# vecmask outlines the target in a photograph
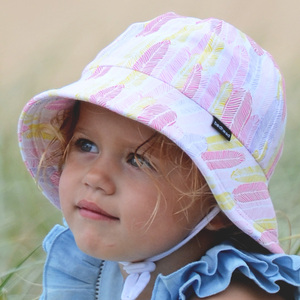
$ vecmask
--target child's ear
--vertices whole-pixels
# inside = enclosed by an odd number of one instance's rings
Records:
[[[227,228],[233,225],[233,224],[221,211],[220,213],[216,215],[214,219],[206,226],[207,229],[211,231],[218,231],[218,230]]]

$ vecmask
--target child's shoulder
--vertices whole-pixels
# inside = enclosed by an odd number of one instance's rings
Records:
[[[237,279],[232,282],[227,289],[222,292],[212,296],[203,299],[214,300],[241,300],[239,299],[248,300],[259,300],[263,299],[266,300],[270,299],[275,300],[284,300],[283,297],[277,294],[270,294],[258,287],[255,283],[250,280],[246,278]],[[189,300],[194,300],[201,299],[196,296],[192,296]]]

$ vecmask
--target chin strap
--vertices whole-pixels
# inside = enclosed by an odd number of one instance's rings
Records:
[[[126,279],[124,284],[122,293],[121,300],[133,300],[137,298],[148,284],[152,275],[149,273],[154,271],[156,267],[155,263],[151,261],[145,261],[137,263],[123,262],[122,264],[125,271],[129,274]]]
[[[135,300],[142,292],[150,281],[151,275],[150,273],[154,271],[156,267],[154,262],[159,260],[169,255],[177,250],[193,238],[197,234],[220,212],[220,208],[217,206],[212,209],[208,215],[201,220],[185,239],[175,246],[169,250],[146,260],[142,262],[133,263],[129,262],[120,262],[123,266],[124,270],[129,274],[126,279],[124,284],[122,293],[121,300]]]

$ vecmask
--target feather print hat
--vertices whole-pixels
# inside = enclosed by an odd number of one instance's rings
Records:
[[[78,100],[90,102],[147,125],[170,138],[189,155],[206,179],[220,208],[233,223],[260,244],[274,253],[282,252],[278,242],[276,217],[268,189],[268,183],[281,154],[286,116],[284,80],[277,66],[271,56],[246,35],[228,23],[215,19],[204,20],[167,13],[148,22],[133,24],[112,43],[99,53],[97,57],[85,68],[80,79],[76,82],[63,88],[47,91],[36,96],[25,107],[19,120],[19,139],[22,156],[31,176],[36,177],[40,159],[47,147],[54,147],[50,142],[52,138],[50,134],[39,134],[41,128],[50,122],[58,112],[70,108]],[[46,197],[59,208],[58,182],[60,175],[57,161],[53,161],[52,165],[44,171],[45,176],[38,176],[39,185]]]

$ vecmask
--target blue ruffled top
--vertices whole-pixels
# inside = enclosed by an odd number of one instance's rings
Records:
[[[156,280],[151,299],[162,300],[160,299],[181,300],[188,299],[187,295],[193,290],[199,297],[207,297],[225,290],[229,286],[233,273],[239,272],[256,283],[260,287],[270,293],[275,293],[279,291],[278,281],[282,281],[295,287],[295,299],[300,299],[300,256],[281,254],[273,254],[267,255],[250,253],[239,250],[226,242],[211,249],[198,261],[189,264],[167,276],[159,275]],[[70,300],[101,300],[120,299],[123,283],[123,279],[117,262],[105,261],[91,257],[79,250],[75,242],[73,235],[69,229],[60,225],[56,225],[45,238],[43,246],[47,254],[44,270],[43,285],[43,293],[39,299],[44,300],[55,300],[59,299]]]

